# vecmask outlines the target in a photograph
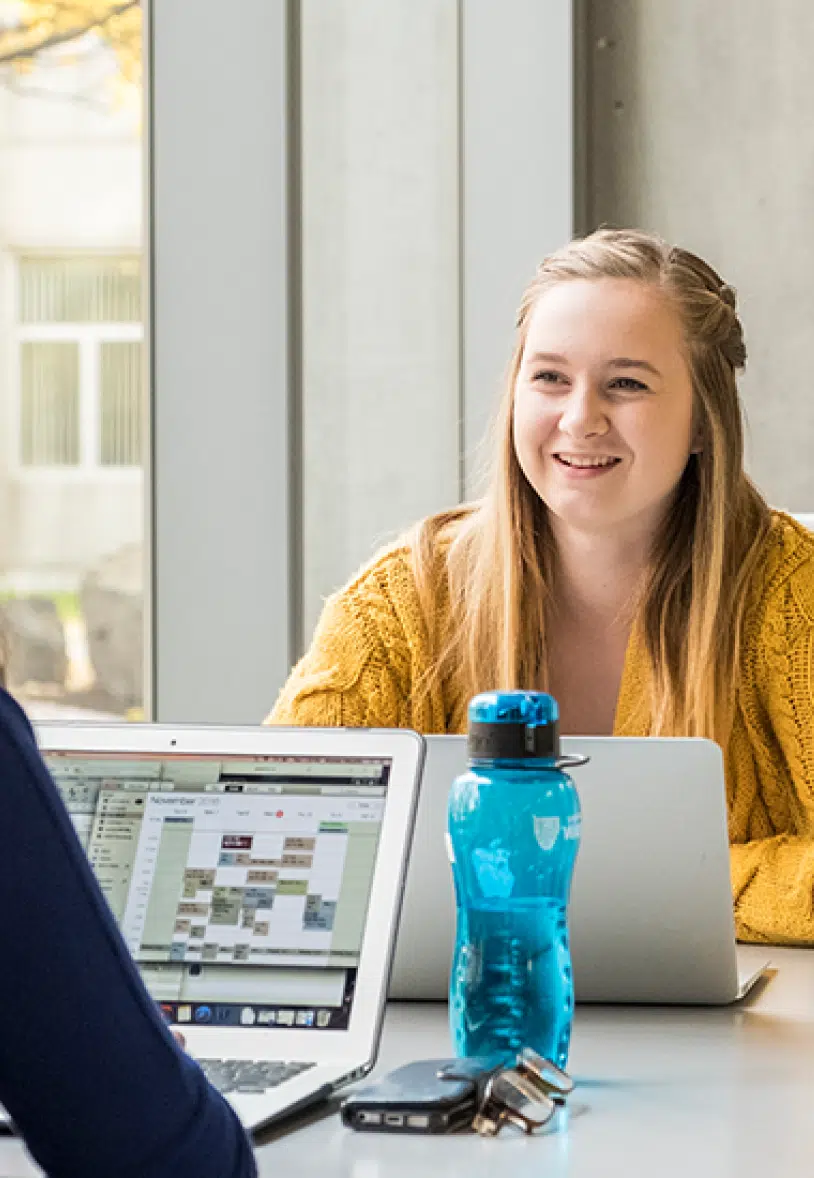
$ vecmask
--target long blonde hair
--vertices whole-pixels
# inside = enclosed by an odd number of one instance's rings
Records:
[[[412,537],[413,565],[426,618],[434,617],[439,537],[452,535],[444,560],[451,602],[451,626],[443,637],[437,636],[434,666],[419,692],[452,675],[462,675],[467,696],[488,688],[544,688],[547,684],[547,627],[555,550],[546,507],[522,473],[515,451],[513,432],[514,394],[531,312],[540,294],[555,283],[577,279],[634,279],[659,287],[676,307],[684,327],[701,450],[690,456],[673,504],[654,543],[637,607],[637,622],[650,667],[652,733],[711,736],[723,744],[731,726],[735,685],[739,675],[740,633],[752,575],[770,525],[771,511],[743,469],[743,426],[735,373],[744,367],[746,354],[734,291],[701,258],[645,233],[602,229],[546,257],[523,296],[517,319],[517,336],[495,425],[496,451],[487,490],[481,500],[424,520]]]

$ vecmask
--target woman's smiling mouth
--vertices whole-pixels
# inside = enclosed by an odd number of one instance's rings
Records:
[[[553,457],[559,467],[574,477],[594,477],[599,476],[613,469],[622,461],[620,457],[609,455],[592,455],[561,452],[554,452]]]

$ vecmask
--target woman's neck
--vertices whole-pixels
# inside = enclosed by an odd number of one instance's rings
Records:
[[[629,628],[632,610],[647,566],[650,542],[648,537],[635,536],[606,535],[577,530],[552,519],[556,551],[553,591],[553,604],[558,615],[585,623],[593,622],[601,626],[618,624]]]

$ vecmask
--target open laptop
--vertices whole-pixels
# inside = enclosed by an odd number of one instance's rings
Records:
[[[424,749],[422,738],[409,731],[122,725],[38,724],[38,741],[102,888],[149,989],[170,1024],[184,1032],[187,1048],[226,1096],[248,1129],[255,1129],[368,1073],[377,1052]]]
[[[709,740],[672,738],[564,737],[562,754],[583,753],[591,757],[587,765],[572,770],[583,812],[581,843],[573,880],[569,919],[576,998],[584,1002],[723,1004],[741,998],[769,963],[765,947],[739,946],[736,952],[729,860],[723,762],[720,747]],[[389,996],[408,999],[445,999],[456,930],[454,891],[445,846],[448,791],[452,780],[467,767],[466,737],[430,735]]]

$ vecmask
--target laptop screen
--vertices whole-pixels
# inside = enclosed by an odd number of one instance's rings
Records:
[[[207,756],[49,752],[44,756],[104,893],[147,986],[168,1021],[225,1027],[348,1028],[391,764],[387,758],[249,756],[222,758]]]

